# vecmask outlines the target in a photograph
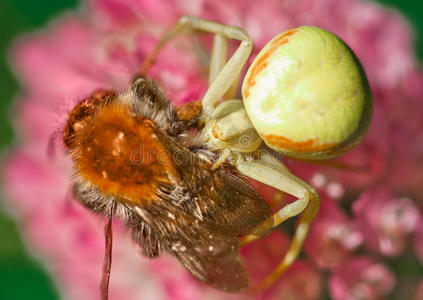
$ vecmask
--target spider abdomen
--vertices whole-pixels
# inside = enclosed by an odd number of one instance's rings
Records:
[[[358,60],[346,44],[333,34],[325,30],[314,27],[299,27],[280,34],[267,44],[257,56],[248,71],[243,84],[244,103],[251,122],[267,145],[275,150],[287,153],[292,156],[307,158],[324,158],[336,156],[345,152],[360,141],[369,124],[372,110],[371,93],[367,79]]]

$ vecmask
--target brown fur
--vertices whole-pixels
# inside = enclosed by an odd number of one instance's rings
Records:
[[[98,187],[103,193],[137,201],[146,199],[151,200],[155,198],[155,192],[161,184],[171,184],[171,179],[177,176],[176,171],[171,162],[169,154],[154,134],[154,126],[149,120],[140,118],[136,119],[131,117],[124,107],[117,105],[109,105],[99,112],[96,118],[91,122],[90,126],[83,129],[74,141],[80,145],[73,154],[80,176]]]
[[[198,120],[199,114],[193,114],[193,119],[179,119],[174,109],[155,82],[137,77],[128,92],[118,95],[108,92],[97,93],[77,105],[70,114],[64,137],[64,142],[74,163],[75,175],[75,196],[84,206],[97,213],[108,215],[114,209],[116,215],[124,221],[131,230],[134,241],[140,245],[142,253],[149,257],[155,257],[165,250],[173,255],[196,277],[207,284],[226,291],[236,292],[245,289],[249,283],[248,274],[239,259],[239,237],[250,233],[260,224],[272,216],[270,209],[258,194],[232,166],[224,164],[216,170],[210,170],[217,156],[198,144],[186,146],[187,132]]]

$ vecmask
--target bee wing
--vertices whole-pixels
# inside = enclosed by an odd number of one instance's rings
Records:
[[[230,224],[230,228],[235,235],[239,236],[243,236],[251,233],[257,226],[266,222],[266,231],[259,234],[264,234],[271,231],[273,224],[273,217],[272,212],[269,206],[248,182],[232,166],[224,166],[223,168],[219,168],[216,172],[212,174],[216,183],[214,187],[215,193],[219,195],[217,204],[218,215],[225,217],[220,222],[214,223],[221,225]]]
[[[170,153],[171,163],[176,170],[177,176],[173,178],[171,183],[161,185],[160,189],[156,191],[157,199],[149,201],[131,201],[135,205],[134,210],[152,229],[159,239],[164,249],[175,256],[195,277],[211,286],[225,291],[238,292],[247,288],[249,284],[249,276],[239,257],[239,241],[238,237],[250,233],[259,225],[267,220],[271,220],[270,229],[273,222],[271,210],[260,196],[232,166],[226,165],[215,170],[211,170],[212,165],[211,158],[215,158],[212,152],[204,150],[198,153],[192,151],[156,127],[154,131],[164,149]]]
[[[202,221],[185,209],[171,201],[171,194],[161,193],[159,198],[151,201],[134,201],[120,207],[119,199],[115,199],[120,211],[120,215],[131,230],[133,240],[139,245],[142,253],[149,258],[159,256],[163,249],[172,254],[197,278],[203,282],[222,290],[235,292],[240,291],[248,287],[249,281],[248,273],[239,259],[239,239],[221,231],[206,222]],[[74,188],[75,196],[81,204],[98,213],[104,213],[108,210],[104,199],[92,196],[97,192],[91,187],[84,187],[77,183]]]
[[[222,230],[230,233],[235,236],[241,236],[249,234],[259,225],[266,221],[267,226],[265,231],[270,232],[273,225],[272,213],[270,207],[239,172],[231,165],[225,164],[216,170],[211,170],[212,165],[208,160],[214,155],[211,151],[202,150],[198,153],[194,153],[170,137],[158,130],[157,134],[163,145],[171,154],[175,167],[180,175],[183,183],[187,185],[192,195],[190,199],[184,203],[186,209],[213,224]],[[178,201],[177,198],[172,201]]]
[[[248,272],[241,261],[238,254],[239,250],[239,241],[233,237],[225,236],[215,236],[214,240],[210,241],[207,245],[203,245],[192,248],[188,247],[182,251],[181,246],[187,247],[180,241],[175,242],[179,249],[170,251],[196,278],[209,285],[221,290],[228,292],[241,292],[249,287],[249,276]],[[226,239],[226,244],[234,247],[232,251],[237,253],[229,253],[218,255],[212,254],[211,249],[219,246],[219,238]]]
[[[151,227],[156,235],[160,238],[160,242],[165,250],[173,255],[197,278],[201,281],[216,288],[229,292],[238,292],[246,289],[249,285],[249,276],[247,271],[239,258],[239,239],[223,232],[219,232],[216,228],[198,219],[193,215],[188,213],[180,207],[176,205],[164,198],[163,201],[157,201],[146,203],[140,207],[134,209],[144,221],[148,223]]]

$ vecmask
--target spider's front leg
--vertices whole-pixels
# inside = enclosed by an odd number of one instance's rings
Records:
[[[249,154],[240,154],[233,157],[232,162],[242,174],[247,176],[287,193],[297,197],[296,201],[286,205],[273,215],[274,223],[274,228],[289,218],[303,213],[295,232],[293,239],[285,256],[281,262],[270,275],[267,276],[257,289],[262,290],[273,284],[277,279],[295,260],[299,253],[307,235],[311,222],[317,213],[319,208],[319,197],[314,188],[294,175],[279,161],[266,152],[259,151]],[[243,246],[261,237],[254,235],[248,235],[241,240]],[[260,232],[260,228],[256,228],[255,232]]]
[[[210,118],[221,97],[229,90],[233,87],[234,82],[237,83],[237,79],[251,52],[252,48],[252,42],[250,36],[242,29],[238,27],[225,25],[215,22],[191,16],[182,16],[177,23],[166,32],[159,41],[154,49],[146,59],[141,69],[140,73],[145,75],[161,50],[170,40],[180,33],[186,30],[191,29],[213,33],[216,35],[214,42],[215,44],[213,51],[210,70],[211,79],[209,80],[210,86],[203,98],[202,102],[205,118]],[[225,38],[229,39],[233,39],[241,41],[240,45],[226,63],[226,43]]]
[[[212,50],[209,71],[209,87],[212,84],[226,63],[227,59],[227,40],[224,36],[220,34],[216,34],[214,37]],[[229,89],[226,92],[224,96],[224,100],[233,99],[235,98],[238,86],[239,84],[240,72],[236,77]]]

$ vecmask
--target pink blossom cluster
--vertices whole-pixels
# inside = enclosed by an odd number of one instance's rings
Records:
[[[244,28],[251,35],[255,45],[252,57],[274,36],[284,30],[301,25],[315,25],[334,32],[349,44],[361,61],[369,79],[374,97],[373,120],[367,135],[359,146],[332,164],[312,165],[292,160],[285,160],[293,173],[313,184],[321,194],[322,205],[304,247],[304,255],[267,291],[261,295],[261,299],[318,299],[328,293],[332,299],[378,299],[405,289],[410,290],[414,299],[423,299],[423,273],[407,289],[392,267],[392,261],[415,260],[415,264],[423,264],[423,220],[421,212],[423,192],[423,73],[414,55],[414,38],[409,25],[397,12],[367,1],[353,0],[264,0],[260,2],[249,0],[155,0],[87,0],[79,13],[68,13],[50,24],[49,28],[35,35],[22,38],[13,49],[13,64],[23,87],[14,117],[19,136],[18,144],[8,156],[2,168],[3,187],[8,199],[7,205],[16,215],[29,246],[44,261],[65,299],[98,299],[104,251],[103,220],[77,204],[72,197],[71,167],[62,150],[56,150],[53,158],[45,153],[52,139],[62,128],[70,108],[98,88],[125,90],[144,59],[154,46],[160,34],[182,15],[193,15]],[[114,299],[217,299],[238,298],[245,299],[246,295],[225,295],[198,282],[170,255],[150,261],[139,254],[124,228],[118,226],[115,232],[110,297]],[[211,38],[178,39],[163,51],[151,71],[151,76],[158,80],[176,105],[202,98],[207,86],[207,66],[203,58],[211,43]],[[254,283],[266,276],[284,255],[289,241],[288,234],[279,231],[243,249],[242,253]],[[254,185],[269,202],[275,191],[262,185]]]

